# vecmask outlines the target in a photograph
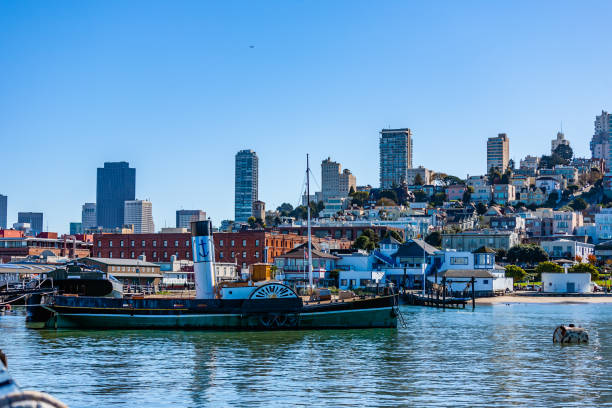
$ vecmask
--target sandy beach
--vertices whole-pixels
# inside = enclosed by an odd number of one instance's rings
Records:
[[[476,304],[488,304],[492,305],[499,304],[524,303],[559,304],[578,303],[582,304],[587,303],[612,303],[612,296],[532,296],[523,296],[512,295],[508,296],[501,296],[482,298],[476,298]]]

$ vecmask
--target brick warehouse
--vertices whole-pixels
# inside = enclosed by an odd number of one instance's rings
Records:
[[[143,254],[149,262],[168,262],[173,254],[180,260],[192,260],[191,237],[190,233],[155,233],[153,234],[95,234],[94,239],[94,245],[91,256],[103,258],[112,258],[135,259]],[[222,232],[214,233],[215,255],[216,262],[228,262],[235,263],[242,268],[254,263],[273,262],[274,258],[287,252],[307,240],[307,237],[289,233],[280,233],[275,231],[253,230],[249,230],[234,233]],[[322,239],[313,237],[313,241],[334,248],[348,248],[352,242],[345,240]]]

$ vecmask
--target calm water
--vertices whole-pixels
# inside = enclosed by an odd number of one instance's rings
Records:
[[[492,406],[612,406],[612,305],[497,305],[477,307],[476,311],[446,311],[418,308],[404,308],[410,329],[264,333],[226,333],[159,331],[38,331],[25,329],[22,312],[0,316],[0,347],[8,355],[10,370],[23,387],[48,392],[74,407],[163,406],[181,407],[220,406]],[[552,332],[557,324],[573,322],[588,328],[592,341],[587,345],[560,346],[552,344]]]

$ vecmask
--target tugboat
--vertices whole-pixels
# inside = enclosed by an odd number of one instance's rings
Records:
[[[64,294],[48,295],[41,299],[40,308],[47,313],[32,313],[28,319],[30,327],[45,328],[118,329],[155,329],[159,328],[176,329],[252,330],[301,329],[397,328],[397,294],[350,301],[331,301],[314,304],[305,304],[300,296],[290,287],[280,282],[268,282],[257,285],[241,284],[215,286],[214,269],[214,251],[211,220],[195,222],[191,224],[196,294],[196,299],[150,298],[118,298]]]

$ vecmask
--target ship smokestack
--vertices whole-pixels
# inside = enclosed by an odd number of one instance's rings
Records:
[[[214,250],[212,228],[212,224],[209,219],[204,221],[199,221],[191,222],[192,246],[196,294],[196,299],[210,299],[214,298],[215,275],[214,272]]]

